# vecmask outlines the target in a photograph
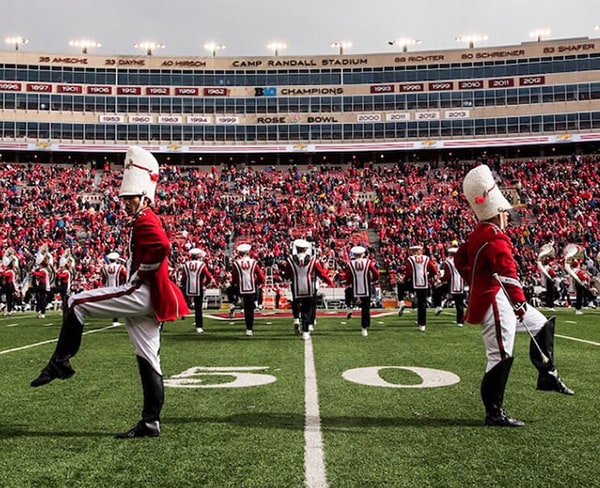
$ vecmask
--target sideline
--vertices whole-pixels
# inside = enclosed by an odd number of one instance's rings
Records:
[[[312,342],[312,338],[304,341],[305,361],[305,484],[306,488],[327,488],[328,486],[326,478],[320,416],[318,398],[318,394]]]
[[[48,344],[52,343],[57,342],[58,338],[53,339],[37,343],[27,345],[16,348],[0,351],[0,355],[9,353],[24,350],[42,345]],[[118,325],[109,325],[111,326],[104,327],[100,329],[94,329],[83,333],[83,335],[86,335],[110,329],[114,327],[118,327]]]

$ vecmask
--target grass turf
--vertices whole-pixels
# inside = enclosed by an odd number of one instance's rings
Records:
[[[26,313],[0,319],[0,362],[3,373],[0,379],[0,486],[15,487],[121,487],[304,487],[304,342],[292,333],[291,319],[275,315],[256,319],[255,337],[245,338],[242,321],[205,319],[205,334],[196,335],[191,318],[166,325],[162,343],[162,362],[166,380],[193,367],[266,367],[258,373],[276,376],[274,383],[244,388],[213,388],[232,380],[225,372],[198,378],[206,388],[167,388],[162,418],[163,433],[159,439],[115,440],[114,433],[128,429],[138,420],[141,408],[141,391],[133,351],[123,327],[104,329],[110,323],[91,319],[85,331],[99,330],[84,337],[81,351],[72,362],[78,373],[69,381],[57,381],[36,390],[28,386],[55,348],[52,343],[9,352],[5,351],[57,338],[60,314],[50,312],[44,321]],[[596,456],[600,436],[597,431],[597,369],[600,338],[599,314],[591,312],[575,317],[572,311],[557,311],[557,334],[591,341],[587,343],[556,337],[557,364],[562,377],[577,392],[574,398],[535,390],[536,371],[527,358],[528,336],[520,333],[516,341],[515,362],[504,399],[509,413],[527,423],[524,429],[483,428],[483,410],[478,390],[486,359],[477,326],[455,327],[450,309],[439,316],[429,315],[427,333],[417,332],[414,313],[373,317],[370,336],[361,338],[358,318],[320,317],[312,339],[316,368],[327,480],[330,487],[441,487],[598,486]],[[417,385],[421,379],[413,372],[392,367],[423,367],[449,371],[460,377],[458,384],[435,388],[383,388],[349,382],[341,376],[346,370],[387,365],[378,375],[390,384]]]

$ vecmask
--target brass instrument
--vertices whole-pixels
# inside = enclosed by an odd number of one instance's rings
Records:
[[[576,259],[583,259],[585,252],[584,248],[578,245],[579,244],[570,243],[565,246],[563,251],[564,265],[565,270],[570,277],[581,286],[586,286],[577,275],[571,267],[572,262]]]
[[[546,279],[551,280],[553,279],[548,272],[545,265],[543,263],[543,259],[547,257],[554,257],[555,255],[554,243],[550,242],[545,244],[541,247],[537,257],[537,262],[539,270]]]
[[[8,247],[10,248],[7,248],[3,255],[2,260],[2,264],[7,268],[14,266],[18,269],[19,265],[19,260],[17,255],[15,251],[12,247]]]

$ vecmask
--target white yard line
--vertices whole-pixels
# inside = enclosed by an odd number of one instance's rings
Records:
[[[560,335],[555,333],[555,337],[559,337],[565,339],[571,340],[588,344],[596,346],[600,346],[600,343],[592,341],[582,339],[569,336]]]
[[[321,430],[321,424],[318,399],[318,393],[313,351],[312,343],[312,339],[305,341],[305,427],[305,486],[308,488],[327,488],[328,486],[326,477],[323,446]]]
[[[0,351],[0,355],[19,351],[24,350],[42,345],[49,344],[57,341],[57,339],[53,339],[45,341],[36,343],[23,346],[16,348]],[[118,326],[114,325],[111,325],[103,328],[91,330],[83,333],[83,335],[86,335],[102,331],[113,328]]]

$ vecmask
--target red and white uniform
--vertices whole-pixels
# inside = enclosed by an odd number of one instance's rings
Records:
[[[518,278],[510,239],[497,225],[485,221],[479,223],[465,243],[460,246],[454,260],[457,269],[470,287],[470,292],[465,321],[474,324],[481,324],[483,340],[486,347],[487,361],[486,372],[491,370],[495,365],[512,355],[516,330],[526,330],[521,322],[517,323],[517,317],[511,304],[525,303],[525,296],[520,282]],[[532,306],[528,306],[522,319],[534,335],[545,325],[547,319]],[[496,273],[503,283],[510,297],[510,303],[502,290],[495,276]]]
[[[259,287],[265,280],[264,274],[256,260],[247,255],[245,255],[234,261],[232,271],[232,280],[239,285],[239,294],[253,294],[257,292]]]
[[[53,274],[49,268],[42,265],[40,268],[31,272],[32,275],[35,279],[37,283],[38,288],[47,292],[51,291],[52,280],[53,278]]]
[[[56,278],[58,284],[59,280],[63,285],[64,290],[67,294],[71,292],[71,290],[73,279],[73,273],[70,269],[66,268],[61,268],[57,271]]]
[[[352,288],[354,297],[359,298],[366,297],[370,297],[371,284],[379,279],[380,274],[376,267],[374,262],[370,259],[365,257],[354,259],[347,264],[345,276],[346,284]]]
[[[543,262],[538,262],[538,269],[540,272],[540,282],[542,287],[546,288],[549,286],[549,282],[554,284],[557,274],[551,263],[549,262],[541,263]]]
[[[86,315],[97,317],[125,317],[128,334],[135,347],[136,355],[146,359],[157,373],[162,374],[158,352],[160,347],[160,322],[173,321],[189,313],[186,301],[180,289],[169,277],[167,257],[170,251],[170,243],[157,215],[149,208],[144,208],[132,219],[129,245],[128,282],[122,285],[85,291],[72,296],[69,300],[69,308],[73,309],[82,324]]]
[[[182,271],[182,287],[183,285],[185,295],[190,297],[197,296],[201,296],[203,293],[203,287],[212,281],[213,277],[208,268],[205,262],[196,259],[192,259],[184,263],[181,269]]]
[[[285,269],[284,273],[286,277],[291,280],[292,292],[294,298],[307,298],[314,297],[316,290],[316,277],[320,278],[328,284],[328,286],[334,286],[326,271],[315,257],[307,255],[297,255],[288,257],[285,264]]]
[[[448,291],[452,294],[460,294],[464,292],[464,280],[457,269],[454,260],[454,256],[448,256],[445,260],[442,266],[442,273],[441,282],[448,283],[449,287]]]
[[[107,287],[118,286],[124,284],[127,278],[127,271],[125,267],[122,263],[116,261],[114,262],[110,262],[104,265],[101,270],[103,286]]]
[[[409,256],[406,263],[405,276],[407,277],[411,277],[412,281],[412,285],[414,289],[425,289],[429,288],[429,282],[431,278],[437,275],[437,270],[435,265],[432,260],[428,256],[421,254],[418,254]]]

